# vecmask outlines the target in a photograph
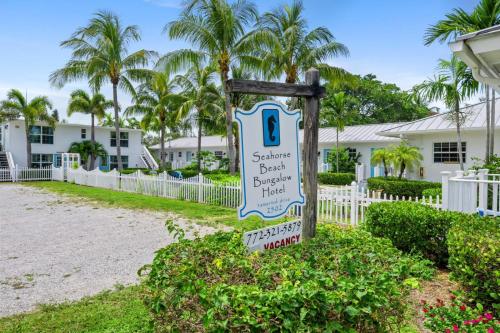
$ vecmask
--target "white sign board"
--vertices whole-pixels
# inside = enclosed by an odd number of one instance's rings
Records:
[[[261,229],[248,232],[244,234],[243,239],[244,244],[245,244],[250,252],[257,251],[261,251],[279,248],[299,243],[302,241],[302,223],[299,219],[295,221],[287,222],[282,224],[276,225]]]
[[[301,189],[300,164],[299,131],[300,111],[289,112],[283,104],[273,101],[267,101],[256,104],[251,111],[235,110],[235,119],[239,122],[240,134],[240,150],[242,194],[242,204],[238,210],[238,219],[244,219],[251,215],[257,215],[264,219],[274,219],[285,215],[292,205],[302,205],[306,202]]]

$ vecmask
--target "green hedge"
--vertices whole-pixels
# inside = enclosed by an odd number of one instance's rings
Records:
[[[317,231],[317,237],[305,243],[276,249],[261,253],[248,254],[240,232],[221,232],[192,241],[182,240],[158,251],[151,266],[145,268],[145,302],[152,316],[155,332],[365,332],[388,331],[388,325],[404,320],[406,302],[410,286],[416,284],[419,277],[431,278],[433,271],[429,262],[416,259],[403,254],[392,246],[388,240],[374,237],[362,230],[345,229],[331,225],[320,225]]]
[[[442,189],[441,187],[439,188],[434,188],[426,189],[422,191],[422,196],[436,198],[438,195],[441,199],[442,197]]]
[[[364,228],[371,232],[375,236],[389,238],[397,248],[407,253],[419,253],[436,263],[440,267],[445,267],[448,261],[447,236],[449,229],[453,223],[465,215],[459,213],[446,211],[441,211],[418,203],[401,201],[403,202],[395,202],[373,203],[368,207],[364,224]]]
[[[326,172],[322,173],[318,173],[318,180],[320,184],[331,185],[350,185],[356,179],[355,174],[349,173],[341,173]]]
[[[500,218],[485,218],[468,216],[461,219],[453,225],[448,234],[449,266],[452,272],[452,277],[461,282],[468,290],[473,298],[485,305],[493,306],[499,314],[500,312]]]
[[[434,188],[440,188],[442,183],[437,183],[425,181],[415,180],[399,179],[396,177],[372,177],[367,180],[368,185],[368,189],[377,191],[380,190],[387,194],[387,195],[411,197],[422,197],[422,192],[427,189]]]

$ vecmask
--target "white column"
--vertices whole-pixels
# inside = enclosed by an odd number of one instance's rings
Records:
[[[443,171],[442,173],[441,171],[442,179],[442,209],[444,210],[448,210],[449,206],[449,179],[451,175],[451,171]]]
[[[487,209],[488,201],[488,187],[487,183],[479,182],[479,191],[478,189],[479,195],[479,203],[478,208],[480,213],[485,213]],[[487,180],[487,176],[489,171],[488,169],[480,169],[478,172],[478,180],[481,181]]]
[[[351,206],[350,219],[351,225],[355,226],[356,225],[358,224],[357,201],[357,183],[352,181],[350,191]]]

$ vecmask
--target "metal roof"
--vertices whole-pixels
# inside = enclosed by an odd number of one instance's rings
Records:
[[[454,122],[449,119],[450,111],[411,122],[389,129],[387,129],[378,133],[380,135],[398,137],[402,134],[418,134],[424,132],[430,133],[452,131],[456,131],[456,126]],[[462,126],[462,130],[466,131],[471,130],[481,130],[486,128],[486,103],[482,102],[480,103],[464,107],[460,110],[468,117]],[[500,129],[500,99],[496,99],[495,108],[495,119],[496,117],[495,127]]]
[[[480,30],[462,35],[457,37],[456,40],[456,41],[467,40],[477,36],[485,35],[491,33],[493,33],[499,30],[500,30],[500,25],[496,25],[491,27],[490,27]]]
[[[342,143],[367,142],[396,142],[400,139],[377,135],[376,133],[402,124],[400,123],[388,123],[386,124],[358,125],[356,126],[346,126],[342,132],[339,132],[339,142]],[[197,148],[197,137],[182,137],[165,143],[165,148],[184,149],[188,149]],[[222,148],[226,147],[227,143],[226,137],[218,135],[214,136],[202,136],[202,147],[207,148]],[[319,143],[336,143],[336,128],[319,128]],[[299,132],[300,143],[303,139],[303,130]],[[157,150],[160,148],[158,143],[150,148]]]
[[[197,137],[184,137],[165,142],[165,148],[174,148],[178,149],[185,148],[197,148],[198,141]],[[206,148],[211,147],[211,148],[224,147],[227,145],[227,141],[225,137],[218,135],[212,136],[202,136],[201,145]],[[160,149],[160,145],[158,144],[151,147],[151,149]]]

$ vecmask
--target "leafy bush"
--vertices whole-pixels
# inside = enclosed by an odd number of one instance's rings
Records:
[[[385,237],[391,240],[395,247],[407,253],[420,253],[426,258],[431,260],[441,267],[445,267],[448,260],[448,253],[446,240],[449,229],[454,221],[460,219],[463,215],[459,213],[446,211],[442,211],[417,203],[400,201],[402,202],[394,202],[372,203],[368,208],[364,225],[365,229],[371,232],[374,236]]]
[[[174,172],[177,171],[181,173],[183,178],[189,178],[194,177],[198,175],[198,172],[195,168],[195,170],[188,168],[184,168],[180,169],[176,169],[168,172],[170,175],[174,175]]]
[[[500,310],[500,218],[483,218],[476,216],[463,218],[453,225],[448,234],[449,266],[452,272],[452,277],[462,283],[468,290],[473,298],[480,302],[491,305],[498,311]]]
[[[430,182],[426,181],[416,180],[399,179],[396,177],[372,177],[367,180],[369,190],[382,191],[388,195],[398,196],[413,197],[422,197],[422,193],[424,189],[439,188],[442,186],[441,183]]]
[[[442,197],[442,188],[429,188],[431,189],[426,189],[422,191],[422,196],[435,198],[439,196],[441,199]]]
[[[140,171],[145,174],[149,174],[150,170],[146,168],[127,168],[122,170],[121,173],[122,174],[126,175],[135,173],[136,171]]]
[[[224,173],[209,173],[211,174],[206,174],[205,177],[212,180],[213,182],[221,184],[233,183],[238,182],[240,181],[240,177],[237,175],[231,175]]]
[[[355,173],[355,167],[361,157],[361,153],[356,153],[355,155],[351,155],[348,149],[341,147],[339,149],[339,164],[338,169],[339,173]],[[336,146],[329,151],[327,158],[327,163],[331,166],[333,171],[337,172],[337,158],[336,153],[337,151]]]
[[[146,288],[145,301],[152,315],[156,332],[306,332],[358,331],[367,332],[382,331],[389,326],[404,319],[405,298],[412,285],[418,284],[418,277],[430,278],[433,272],[429,262],[416,259],[402,254],[386,240],[374,237],[362,230],[342,229],[333,225],[318,226],[317,237],[307,242],[262,253],[248,254],[239,232],[221,232],[192,241],[182,240],[158,251],[152,265],[143,269],[149,272],[144,282]]]
[[[356,179],[355,174],[349,173],[340,173],[327,172],[323,173],[318,173],[318,180],[320,184],[333,185],[350,185]]]
[[[458,299],[454,298],[451,305],[446,305],[442,300],[438,299],[434,305],[426,304],[428,303],[422,300],[422,310],[424,314],[424,326],[434,332],[459,332],[482,333],[497,332],[500,328],[500,323],[491,312],[484,312],[483,307],[479,304],[473,307],[468,306]]]

